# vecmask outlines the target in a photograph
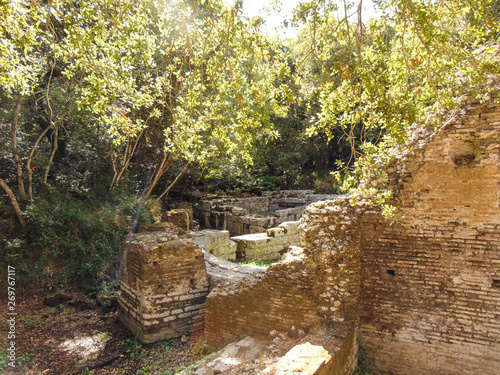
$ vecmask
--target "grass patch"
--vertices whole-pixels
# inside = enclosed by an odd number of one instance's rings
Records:
[[[267,267],[274,263],[276,263],[279,261],[277,260],[256,261],[247,261],[245,260],[238,263],[241,265],[242,265],[254,267]]]

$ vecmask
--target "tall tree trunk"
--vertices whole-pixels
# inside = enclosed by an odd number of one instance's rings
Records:
[[[17,200],[13,192],[2,178],[0,178],[0,185],[4,190],[7,194],[10,200],[10,202],[16,213],[18,219],[23,229],[27,226],[27,225],[26,221],[23,216]]]
[[[52,151],[50,155],[47,167],[46,167],[42,181],[42,184],[46,185],[47,184],[48,176],[56,152],[58,147],[58,126],[56,125],[53,133],[51,138],[52,146]]]
[[[33,170],[31,166],[31,162],[35,151],[39,143],[48,130],[55,124],[51,122],[46,128],[39,136],[35,142],[30,153],[26,166],[28,174],[28,192],[31,200],[33,200]]]
[[[15,109],[14,111],[14,115],[11,126],[11,131],[10,133],[12,152],[15,164],[18,183],[20,193],[22,197],[27,196],[25,191],[23,174],[22,169],[22,164],[17,147],[17,132],[19,116],[20,111],[21,107],[21,98],[17,98]]]

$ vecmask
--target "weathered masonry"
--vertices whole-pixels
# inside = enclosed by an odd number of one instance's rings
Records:
[[[255,259],[276,259],[281,257],[280,252],[286,251],[289,246],[299,243],[298,222],[282,223],[279,227],[270,229],[266,233],[234,237],[235,243],[230,239],[228,231],[206,230],[188,233],[170,222],[140,227],[139,233],[126,236],[122,245],[121,290],[119,301],[118,317],[141,341],[147,343],[189,334],[203,329],[206,297],[211,289],[222,283],[231,285],[248,276],[261,273],[263,269],[240,266],[223,259],[234,260],[239,250],[242,258]]]
[[[194,331],[203,329],[204,319],[204,306],[209,289],[204,257],[202,250],[184,237],[182,230],[173,228],[167,224],[144,228],[145,232],[126,236],[122,245],[121,293],[119,299],[118,317],[141,341],[147,343],[188,334]]]
[[[306,206],[311,203],[336,197],[336,195],[332,195],[312,194],[312,190],[285,190],[277,192],[263,191],[261,197],[235,198],[223,198],[201,201],[196,208],[196,214],[202,227],[222,230],[226,229],[230,232],[231,236],[238,236],[242,235],[266,232],[267,229],[275,227],[284,222],[299,220],[303,213]]]
[[[309,374],[353,374],[359,339],[373,361],[376,373],[413,375],[428,374],[498,374],[500,367],[500,105],[491,102],[486,105],[474,104],[458,113],[437,131],[420,128],[406,149],[395,156],[387,168],[388,186],[395,194],[393,202],[399,216],[393,220],[384,218],[377,207],[364,200],[352,207],[347,196],[314,203],[306,208],[299,224],[301,247],[292,247],[279,262],[259,271],[237,270],[235,265],[211,258],[201,265],[194,249],[194,257],[186,257],[191,274],[182,276],[194,282],[186,284],[179,280],[189,298],[194,299],[199,291],[206,299],[189,318],[194,326],[197,318],[203,319],[205,336],[209,345],[221,347],[228,342],[239,342],[228,347],[219,360],[215,359],[196,370],[196,374],[224,373],[277,374],[298,352]],[[140,277],[154,265],[154,257],[134,255],[130,260],[130,254],[156,253],[129,248],[125,263],[129,268],[124,285],[136,285],[120,299],[130,315],[141,311],[144,328],[154,319],[163,324],[158,313],[142,313],[151,306],[159,306],[170,291],[157,292],[153,287],[159,280],[141,284]],[[273,332],[296,342],[286,355],[278,354],[274,360],[268,356],[259,364],[245,362],[249,341],[268,339]],[[237,364],[231,371],[223,356],[242,351]],[[380,185],[381,181],[365,181],[366,187]],[[207,270],[209,289],[203,275],[204,266]],[[316,364],[313,352],[323,359]],[[162,308],[169,311],[170,305],[165,303]],[[175,249],[165,248],[168,253],[175,253]]]
[[[360,330],[366,345],[371,349],[379,370],[395,374],[498,374],[500,367],[500,104],[471,106],[435,133],[414,142],[414,151],[393,162],[389,169],[391,180],[399,192],[396,203],[403,218],[399,224],[389,225],[375,218],[364,217],[360,243],[361,267]]]
[[[276,260],[280,259],[290,246],[296,246],[300,244],[300,238],[298,229],[299,221],[292,222],[283,222],[278,227],[268,229],[263,233],[259,233],[230,237],[229,231],[223,230],[216,230],[210,229],[190,232],[187,236],[192,242],[199,246],[205,251],[222,259],[234,261],[235,260]]]
[[[354,324],[378,371],[389,374],[498,374],[500,364],[500,105],[491,103],[487,105],[474,105],[463,111],[437,131],[421,131],[420,137],[415,136],[408,150],[395,157],[387,170],[391,187],[398,194],[393,201],[402,219],[390,224],[377,209],[365,202],[353,208],[346,198],[312,204],[306,210],[301,220],[302,258],[272,266],[265,277],[253,285],[219,287],[208,295],[205,332],[209,342],[215,344],[225,339],[236,340],[247,335],[263,335],[272,327],[307,330],[317,325],[336,327]],[[341,367],[349,374],[349,354]],[[252,302],[264,296],[258,304]],[[357,349],[354,342],[351,353]]]

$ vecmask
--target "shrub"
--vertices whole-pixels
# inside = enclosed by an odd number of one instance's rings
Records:
[[[16,267],[19,287],[45,287],[63,284],[83,287],[114,278],[118,267],[120,244],[123,236],[131,227],[133,219],[138,215],[140,224],[149,222],[149,210],[137,211],[136,199],[119,195],[100,199],[94,196],[79,198],[67,193],[53,189],[26,209],[25,214],[28,224],[27,228],[14,236],[4,233],[0,246],[5,248],[3,262]]]

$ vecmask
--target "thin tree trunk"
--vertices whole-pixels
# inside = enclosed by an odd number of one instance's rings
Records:
[[[110,193],[114,189],[116,185],[120,180],[124,173],[128,168],[130,164],[132,158],[137,148],[139,141],[145,131],[141,131],[137,137],[135,142],[132,147],[130,141],[128,141],[124,154],[121,167],[120,166],[120,171],[117,170],[116,166],[116,161],[112,155],[113,151],[111,147],[111,155],[114,174],[113,179],[110,186],[109,191]]]
[[[22,169],[22,164],[17,147],[17,132],[19,117],[21,106],[21,98],[17,98],[16,104],[14,112],[14,116],[12,121],[10,137],[11,137],[11,142],[12,152],[15,164],[18,183],[20,193],[22,197],[26,196],[26,191],[25,191],[23,174]]]
[[[18,219],[23,229],[27,226],[27,225],[26,221],[23,216],[20,207],[16,198],[13,192],[2,178],[0,178],[0,185],[4,190],[7,194],[10,200],[10,202],[16,213]]]
[[[142,195],[140,200],[141,204],[145,202],[152,192],[159,180],[164,174],[172,165],[174,162],[174,158],[170,155],[164,150],[162,159],[157,165],[148,183],[148,186]]]
[[[153,203],[154,204],[160,200],[165,194],[169,194],[168,193],[172,187],[176,184],[180,177],[182,176],[189,165],[190,163],[190,161],[188,161],[185,165],[182,170],[176,177],[174,180],[165,190]]]
[[[55,126],[55,128],[54,132],[52,136],[52,151],[49,158],[48,164],[44,173],[43,179],[42,180],[42,184],[46,185],[47,183],[49,171],[50,171],[52,163],[53,160],[58,147],[58,126]]]
[[[28,193],[30,197],[31,201],[33,198],[32,186],[33,182],[32,179],[33,171],[31,167],[31,162],[36,148],[41,140],[45,134],[54,124],[52,121],[40,135],[33,146],[29,156],[28,159],[26,167],[28,172]]]

